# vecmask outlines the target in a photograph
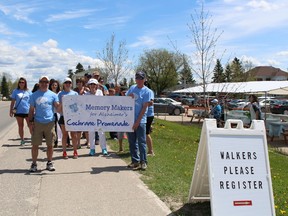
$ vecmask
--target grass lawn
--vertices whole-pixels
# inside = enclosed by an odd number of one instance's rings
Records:
[[[155,119],[155,124],[153,124],[153,131],[152,136],[154,144],[155,157],[148,157],[148,169],[145,171],[139,171],[142,175],[143,182],[169,206],[172,211],[177,215],[189,215],[193,214],[210,215],[210,203],[194,204],[187,204],[188,197],[198,146],[202,126],[198,125],[185,125],[158,119]],[[272,180],[274,195],[276,215],[288,215],[288,156],[282,155],[269,147],[269,154]],[[130,161],[129,149],[127,139],[124,141],[125,153],[118,153],[128,164]],[[109,141],[110,147],[117,152],[118,149],[118,141]]]

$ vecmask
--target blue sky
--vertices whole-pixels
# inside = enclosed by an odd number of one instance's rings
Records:
[[[125,40],[128,48],[131,61],[136,65],[139,55],[145,50],[157,48],[164,48],[173,51],[170,40],[174,41],[180,51],[191,57],[195,49],[191,41],[191,32],[187,25],[191,20],[191,14],[195,14],[195,10],[199,11],[199,0],[159,0],[155,1],[149,0],[143,1],[123,0],[119,1],[105,0],[84,0],[80,1],[62,0],[40,0],[36,1],[30,0],[1,0],[0,5],[0,72],[11,73],[13,79],[22,76],[26,77],[30,87],[44,74],[57,79],[64,79],[69,68],[74,70],[78,62],[82,63],[85,68],[89,66],[94,67],[100,63],[95,54],[102,50],[114,31],[117,40]],[[262,65],[270,65],[287,71],[288,65],[287,61],[288,53],[288,18],[287,14],[288,0],[275,0],[271,1],[265,0],[211,0],[205,2],[205,8],[213,18],[213,26],[223,32],[217,43],[216,49],[220,58],[223,53],[222,64],[224,65],[230,60],[237,57],[244,61],[251,61],[255,66]]]

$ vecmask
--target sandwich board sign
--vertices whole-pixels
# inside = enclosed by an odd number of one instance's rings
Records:
[[[243,122],[240,120],[227,120],[224,128],[217,128],[216,119],[205,119],[202,130],[190,190],[188,202],[210,201],[211,205],[211,212],[213,216],[244,216],[253,216],[257,215],[266,216],[275,216],[274,203],[267,143],[265,126],[263,120],[253,120],[250,128],[243,128]]]

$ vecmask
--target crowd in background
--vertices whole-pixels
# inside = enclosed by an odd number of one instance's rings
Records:
[[[53,148],[59,147],[59,141],[61,141],[64,159],[68,159],[67,148],[73,147],[73,158],[77,160],[78,156],[77,149],[82,147],[80,142],[81,138],[86,139],[85,145],[90,149],[89,153],[90,157],[95,155],[95,145],[100,145],[102,155],[109,156],[106,145],[106,136],[104,132],[98,131],[88,131],[68,132],[65,127],[65,119],[62,108],[62,98],[66,95],[84,95],[107,96],[133,96],[138,93],[145,97],[140,97],[140,107],[135,106],[135,121],[133,127],[134,132],[127,135],[123,132],[109,132],[110,138],[118,140],[119,146],[119,152],[123,152],[123,139],[128,138],[130,154],[131,154],[131,163],[127,166],[136,169],[147,169],[147,160],[146,155],[154,155],[151,133],[151,126],[154,116],[153,106],[154,94],[147,86],[146,76],[144,72],[137,72],[135,76],[136,84],[129,89],[125,86],[104,84],[104,79],[97,70],[92,74],[86,74],[82,77],[76,79],[76,86],[72,88],[72,80],[68,77],[64,79],[62,85],[55,79],[50,79],[46,76],[42,76],[34,86],[32,91],[28,91],[26,78],[22,77],[19,79],[17,88],[12,91],[9,115],[16,118],[18,126],[18,130],[20,138],[20,145],[24,145],[26,141],[24,138],[24,122],[25,120],[30,130],[32,146],[32,163],[30,171],[35,172],[37,169],[38,143],[35,149],[33,141],[40,143],[39,139],[46,138],[47,149],[50,148],[49,153],[47,152],[47,169],[51,171],[55,170],[52,161]],[[49,92],[49,96],[44,100],[51,100],[51,107],[53,111],[51,121],[53,118],[53,128],[46,131],[48,122],[42,117],[47,115],[43,111],[36,100],[43,96],[47,97],[45,92]],[[50,139],[50,133],[56,136]],[[35,131],[39,132],[36,139]],[[148,152],[146,150],[146,139],[147,143]],[[40,121],[44,125],[38,125]],[[53,141],[52,150],[50,149]],[[38,123],[37,118],[40,118]]]

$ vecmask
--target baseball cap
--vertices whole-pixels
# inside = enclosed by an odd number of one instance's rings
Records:
[[[66,77],[63,82],[63,83],[67,82],[71,82],[72,84],[72,82],[71,78],[67,77]]]
[[[93,84],[98,84],[98,81],[96,79],[92,78],[90,80],[89,78],[88,85]]]
[[[218,103],[218,100],[216,99],[214,99],[210,102],[213,103]]]
[[[45,79],[49,82],[50,81],[48,77],[49,76],[41,76],[39,80],[40,81],[43,79]]]
[[[146,76],[146,74],[142,71],[138,71],[135,76],[135,80],[136,79],[144,80]]]

